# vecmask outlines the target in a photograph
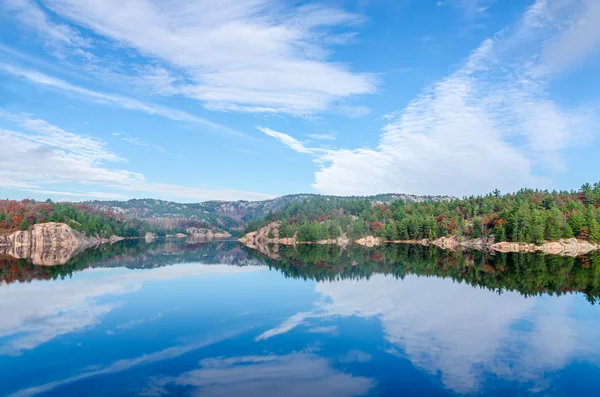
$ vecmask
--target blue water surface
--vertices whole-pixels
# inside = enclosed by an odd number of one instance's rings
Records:
[[[237,267],[211,258],[151,268],[87,267],[63,279],[8,283],[0,285],[0,395],[15,396],[323,396],[387,396],[408,395],[439,396],[462,395],[521,396],[597,396],[600,389],[600,310],[579,294],[527,297],[515,292],[499,293],[449,279],[411,275],[401,279],[376,272],[368,278],[317,282],[311,279],[294,278],[258,262]]]

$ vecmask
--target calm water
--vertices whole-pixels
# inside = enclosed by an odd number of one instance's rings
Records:
[[[600,256],[578,259],[524,255],[464,255],[406,246],[367,249],[356,247],[342,251],[335,247],[302,247],[298,250],[284,249],[273,259],[245,249],[234,242],[197,244],[125,242],[88,251],[61,267],[38,267],[21,260],[0,259],[2,282],[0,289],[0,395],[24,396],[41,395],[70,396],[176,396],[309,396],[484,395],[597,396],[600,389],[600,306],[593,303],[600,294]]]

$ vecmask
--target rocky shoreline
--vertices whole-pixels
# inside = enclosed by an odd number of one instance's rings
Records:
[[[294,237],[279,238],[279,222],[274,222],[256,231],[247,234],[238,240],[249,248],[257,249],[266,255],[272,257],[277,248],[269,249],[268,245],[272,244],[276,245],[321,244],[333,244],[344,246],[353,243],[369,247],[380,246],[384,244],[418,244],[426,246],[432,245],[444,249],[454,250],[465,249],[472,249],[484,251],[508,253],[526,253],[541,252],[548,254],[567,256],[579,256],[600,249],[599,245],[583,240],[573,239],[564,239],[539,245],[526,243],[506,242],[495,243],[493,238],[461,239],[455,236],[449,237],[442,237],[435,240],[424,239],[420,240],[385,240],[379,237],[368,236],[352,241],[345,236],[332,240],[323,240],[312,242],[300,242]]]
[[[125,238],[117,236],[112,236],[108,239],[99,237],[88,237],[70,227],[63,223],[47,222],[49,223],[36,224],[24,231],[17,231],[9,235],[0,236],[0,255],[9,255],[12,257],[20,259],[30,259],[34,264],[50,266],[64,264],[73,256],[88,248],[99,244],[108,243],[113,243]]]

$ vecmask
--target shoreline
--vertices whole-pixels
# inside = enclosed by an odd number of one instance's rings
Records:
[[[296,237],[278,238],[278,223],[273,223],[262,228],[257,231],[248,233],[237,240],[250,248],[258,250],[270,256],[272,252],[267,248],[268,244],[281,245],[338,245],[343,247],[353,243],[367,247],[374,247],[386,244],[411,244],[427,246],[433,245],[442,249],[457,250],[473,249],[483,251],[506,253],[529,253],[542,252],[546,254],[569,256],[577,256],[586,254],[600,249],[600,244],[594,244],[584,240],[579,240],[574,238],[548,242],[538,245],[531,243],[514,242],[504,241],[495,243],[492,236],[474,239],[451,237],[443,237],[433,240],[426,239],[418,240],[388,240],[370,235],[352,241],[345,236],[334,239],[311,241],[298,241]],[[268,237],[269,233],[276,237]]]

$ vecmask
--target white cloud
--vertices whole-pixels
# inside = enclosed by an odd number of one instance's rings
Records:
[[[132,83],[155,87],[154,92],[169,95],[176,93],[202,102],[207,108],[232,111],[286,113],[297,115],[304,115],[325,110],[350,96],[372,93],[376,88],[376,78],[373,74],[351,72],[346,65],[328,61],[332,46],[351,44],[357,33],[352,29],[363,21],[363,17],[329,5],[309,4],[294,6],[281,1],[262,0],[196,1],[189,0],[164,2],[155,0],[137,0],[124,5],[121,1],[53,0],[42,3],[59,16],[96,33],[95,41],[104,40],[116,41],[119,45],[135,49],[139,54],[168,66],[171,70],[161,67],[149,73],[141,71],[140,78],[134,78]],[[22,21],[40,31],[51,30],[57,25],[43,24],[31,19]],[[30,3],[21,5],[21,14],[40,13],[41,9]],[[174,79],[170,71],[183,76],[183,80]],[[139,75],[133,69],[130,74]]]
[[[550,186],[550,177],[567,168],[561,156],[565,148],[586,143],[593,138],[599,109],[589,104],[566,106],[552,100],[549,93],[551,80],[540,60],[546,40],[539,39],[557,36],[557,22],[573,17],[563,9],[549,8],[545,1],[538,0],[512,29],[506,29],[481,44],[456,71],[426,89],[403,110],[386,116],[387,123],[376,148],[328,150],[317,159],[320,169],[316,172],[313,187],[323,194],[366,195],[392,191],[419,194],[449,194],[457,196],[486,193],[498,188],[504,191],[515,191],[525,186],[543,188]]]
[[[130,198],[135,192],[143,192],[164,197],[183,198],[195,200],[234,200],[243,199],[252,200],[271,199],[272,195],[232,189],[213,189],[183,186],[165,183],[148,182],[143,174],[123,169],[105,167],[106,162],[123,162],[118,156],[106,148],[106,144],[96,139],[66,131],[43,120],[33,118],[26,114],[16,114],[0,109],[0,117],[23,128],[26,132],[0,128],[0,145],[4,151],[0,159],[0,181],[3,187],[47,194],[57,194],[76,197],[117,198]],[[74,183],[80,185],[76,191],[59,191],[48,187],[59,183]],[[93,185],[120,192],[107,191],[103,192],[91,191],[81,191],[81,187]]]
[[[277,139],[290,148],[295,151],[299,153],[313,153],[316,149],[307,148],[303,143],[292,137],[286,134],[272,130],[268,128],[260,127],[256,127],[267,135]]]

